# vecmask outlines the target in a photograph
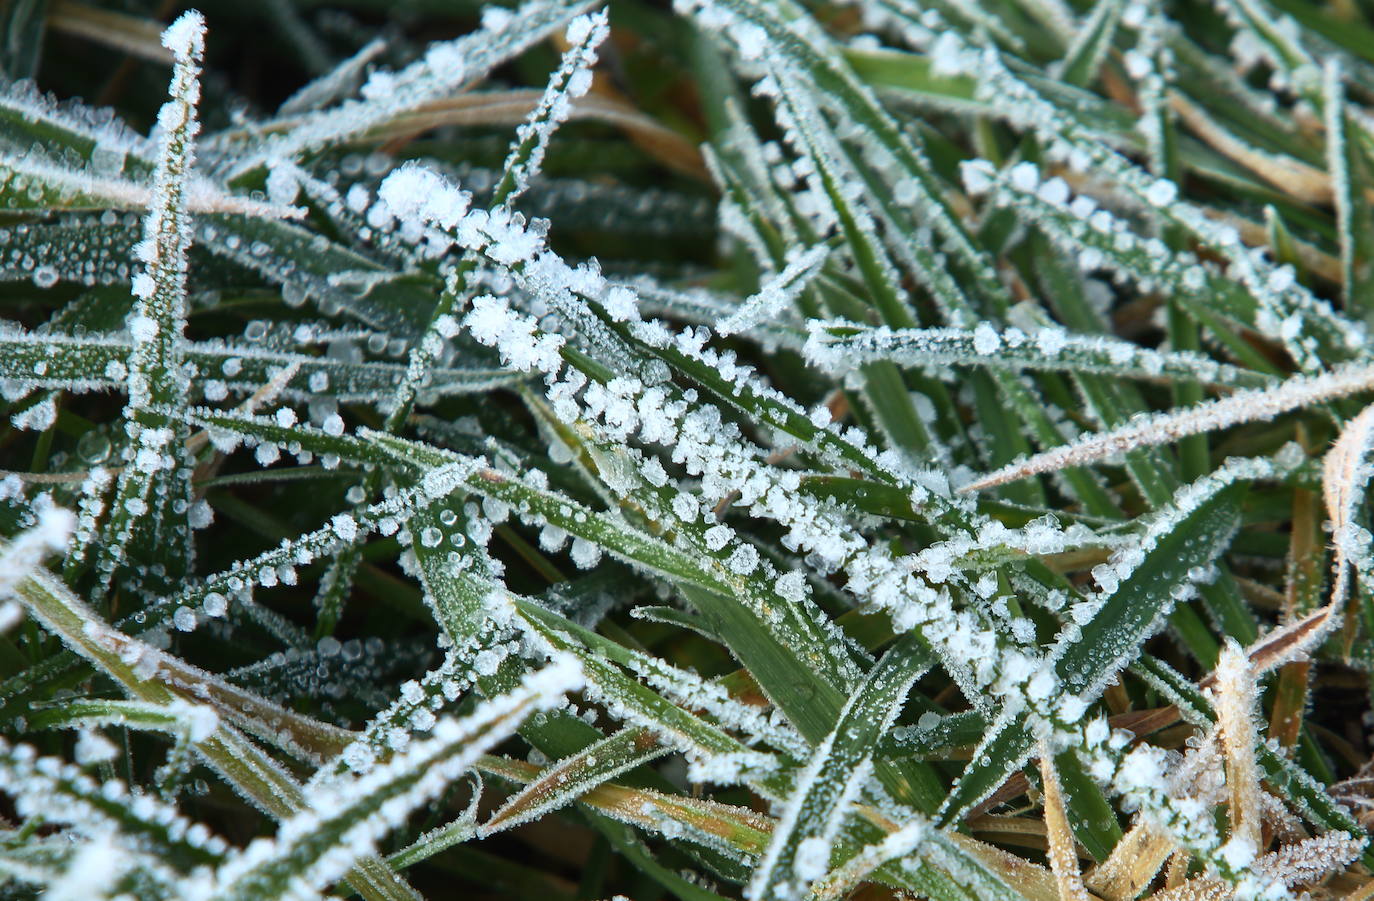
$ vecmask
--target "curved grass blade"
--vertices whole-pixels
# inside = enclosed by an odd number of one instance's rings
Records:
[[[571,659],[561,659],[526,679],[519,690],[490,700],[462,720],[444,719],[435,725],[432,736],[361,778],[346,780],[312,802],[313,808],[283,822],[275,841],[253,846],[227,860],[219,869],[217,901],[278,896],[297,885],[322,888],[338,878],[355,859],[372,853],[378,839],[399,824],[401,817],[430,800],[475,763],[480,756],[515,730],[526,716],[554,705],[581,683],[580,671]]]

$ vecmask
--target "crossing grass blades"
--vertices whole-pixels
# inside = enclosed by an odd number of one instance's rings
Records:
[[[1374,758],[1369,735],[1374,658],[1374,544],[1366,499],[1374,458],[1374,8],[1359,0],[880,0],[804,5],[793,0],[533,1],[519,7],[345,2],[248,12],[217,1],[159,23],[159,5],[12,4],[6,9],[0,110],[0,893],[49,899],[505,898],[1037,900],[1374,898]]]

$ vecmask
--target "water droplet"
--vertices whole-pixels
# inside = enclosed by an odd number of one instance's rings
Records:
[[[54,267],[47,265],[36,267],[32,275],[32,279],[36,287],[43,289],[48,289],[52,287],[57,283],[59,276],[57,271]]]
[[[216,617],[223,616],[227,610],[227,600],[224,595],[213,592],[206,595],[202,603],[202,609],[209,616]]]
[[[92,430],[83,433],[76,446],[76,451],[83,461],[89,464],[98,464],[108,459],[111,451],[111,443],[105,435],[97,431]]]

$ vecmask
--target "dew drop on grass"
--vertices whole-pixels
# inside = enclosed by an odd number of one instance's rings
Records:
[[[76,450],[78,456],[88,465],[94,465],[102,463],[109,458],[111,451],[111,444],[108,438],[100,431],[93,429],[87,429],[77,441]]]
[[[59,278],[59,274],[56,268],[50,265],[44,265],[34,268],[32,275],[32,279],[35,286],[41,289],[45,289],[52,288],[57,282]]]
[[[175,611],[173,615],[173,623],[178,630],[185,632],[191,632],[195,630],[197,622],[195,611],[188,607],[184,606],[179,606]]]

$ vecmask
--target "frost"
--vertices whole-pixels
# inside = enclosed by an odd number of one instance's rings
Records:
[[[707,547],[714,551],[722,550],[729,543],[733,536],[733,531],[727,526],[723,524],[719,524],[708,529],[705,533],[705,542]]]
[[[475,299],[464,321],[465,326],[476,339],[499,349],[505,364],[521,370],[535,369],[546,371],[555,370],[560,363],[559,351],[564,342],[560,335],[540,334],[532,320],[513,311],[504,300],[488,295],[484,295]]]
[[[31,405],[10,417],[11,424],[17,429],[24,430],[45,431],[56,422],[57,414],[55,399],[50,396],[39,402]]]
[[[116,746],[97,732],[92,730],[82,730],[79,734],[74,750],[74,756],[77,763],[83,766],[87,766],[110,761],[118,755],[118,750]]]
[[[433,799],[489,749],[510,734],[530,714],[550,707],[581,685],[581,669],[572,657],[560,657],[542,670],[527,677],[513,692],[490,699],[465,719],[437,719],[428,738],[408,745],[389,761],[355,777],[341,776],[337,782],[322,784],[313,795],[312,807],[282,822],[274,839],[255,841],[229,859],[218,871],[218,879],[232,891],[247,892],[289,862],[303,883],[320,889],[342,875],[356,858],[369,852],[383,835],[398,826],[413,809]],[[337,851],[330,853],[335,843],[320,844],[321,835],[338,834]]]
[[[202,608],[206,615],[213,617],[219,617],[224,615],[227,610],[227,600],[223,595],[216,592],[210,592],[205,597],[202,603]]]
[[[433,101],[452,96],[458,88],[483,77],[496,66],[547,37],[569,19],[570,8],[560,4],[530,2],[515,10],[485,9],[480,29],[455,40],[432,44],[419,59],[399,71],[374,69],[358,91],[359,96],[285,121],[294,125],[277,133],[237,163],[239,171],[247,171],[268,160],[295,160],[320,149],[336,145]]]
[[[388,175],[379,188],[378,198],[395,217],[403,220],[421,218],[432,220],[444,227],[453,228],[461,221],[469,206],[470,195],[452,187],[436,173],[424,166],[414,164],[401,167]]]
[[[1027,162],[1015,164],[1011,169],[1008,179],[1010,185],[1020,191],[1028,193],[1037,191],[1040,183],[1040,172],[1034,164]]]
[[[794,603],[800,603],[805,599],[807,594],[806,583],[804,574],[798,571],[792,571],[779,576],[776,582],[776,587],[779,595]]]
[[[798,878],[809,881],[813,881],[823,875],[829,868],[830,850],[829,843],[819,836],[812,836],[799,843],[794,866],[794,870]]]
[[[987,160],[978,159],[961,162],[959,172],[966,191],[971,195],[977,196],[985,193],[992,187],[996,170],[994,166]]]
[[[828,249],[821,244],[798,254],[787,267],[761,288],[759,292],[747,298],[735,312],[717,327],[718,333],[724,336],[746,331],[763,321],[776,315],[794,300],[819,272],[828,254]]]
[[[1285,897],[1351,865],[1363,848],[1358,823],[1337,804],[1361,795],[1309,779],[1281,720],[1256,715],[1260,673],[1342,652],[1325,641],[1374,571],[1374,541],[1364,520],[1374,407],[1353,416],[1374,385],[1364,307],[1357,152],[1370,129],[1363,63],[1258,1],[1223,0],[1197,41],[1158,2],[1026,0],[1011,21],[987,4],[864,0],[836,19],[783,1],[679,0],[710,127],[701,148],[684,141],[678,99],[624,89],[649,44],[629,16],[606,63],[609,17],[585,2],[484,8],[479,30],[388,67],[416,44],[373,41],[333,68],[311,57],[315,18],[279,22],[319,78],[268,118],[206,110],[222,131],[198,133],[203,19],[189,12],[165,33],[173,87],[150,138],[17,84],[4,88],[13,144],[0,151],[0,274],[21,294],[45,294],[0,328],[0,380],[18,459],[0,480],[0,631],[53,650],[0,691],[15,729],[69,724],[76,767],[0,741],[0,779],[17,838],[10,862],[46,896],[253,897],[388,892],[421,857],[477,835],[489,779],[537,814],[573,802],[705,858],[760,901],[849,896],[876,879],[893,892],[1005,897],[1012,863],[1035,888],[1083,898],[1071,837],[1055,828],[1054,762],[1076,758],[1118,813],[1133,815],[1130,868],[1175,851],[1167,896]],[[978,852],[956,824],[1018,785],[1038,746],[1046,769],[1018,817],[1044,816],[1052,866]],[[598,120],[590,148],[636,146],[634,164],[588,178],[542,171],[560,126],[574,118]],[[235,848],[181,818],[170,802],[201,797],[215,778],[210,817],[237,791],[280,825]],[[421,838],[397,835],[394,877],[375,854],[460,778],[473,784],[467,812]],[[1292,609],[1257,607],[1261,639],[1206,674],[1211,636],[1247,629],[1248,601],[1279,591]],[[492,72],[519,79],[549,55],[518,56],[553,37],[561,50],[544,86],[481,85]],[[1234,192],[1247,177],[1288,198],[1264,213]],[[106,736],[159,729],[124,768]],[[670,779],[660,791],[618,776],[648,762]],[[681,788],[685,778],[731,787],[731,804]],[[1143,733],[1114,728],[1175,717],[1194,729]],[[1115,681],[1151,704],[1120,718]],[[1324,508],[1335,558],[1329,587],[1321,577]],[[329,49],[353,44],[355,27],[328,20]],[[592,742],[580,751],[549,744],[567,725]],[[1209,450],[1189,437],[1227,428]],[[1368,644],[1354,617],[1349,655]],[[310,216],[277,222],[298,201]]]
[[[733,572],[742,575],[747,575],[751,573],[757,568],[759,561],[759,556],[757,552],[751,545],[741,544],[731,553],[725,564]]]
[[[1160,178],[1147,188],[1145,194],[1146,200],[1157,207],[1166,207],[1174,201],[1177,195],[1176,186],[1170,181]]]
[[[173,623],[178,630],[185,632],[191,632],[195,630],[197,623],[195,611],[185,606],[182,606],[177,608],[173,615]]]
[[[517,131],[516,141],[507,160],[501,184],[496,189],[497,202],[508,206],[527,189],[531,177],[539,172],[550,140],[558,127],[571,114],[573,101],[586,94],[592,83],[591,69],[597,62],[598,47],[610,35],[607,14],[602,11],[575,18],[569,23],[565,37],[569,47],[535,109]],[[496,258],[510,257],[510,261],[522,258],[520,249],[507,251],[498,247]],[[633,300],[622,295],[615,300],[616,311],[629,318],[625,305]],[[440,223],[450,228],[454,223]]]
[[[1002,342],[997,332],[987,323],[982,323],[974,330],[973,347],[975,352],[982,355],[990,355],[996,353],[1001,346]]]
[[[1374,384],[1374,372],[1365,366],[1351,365],[1313,377],[1294,377],[1270,389],[1243,391],[1178,412],[1140,417],[1119,429],[1088,437],[1074,444],[1052,450],[1022,463],[1013,464],[968,486],[964,490],[978,490],[1036,473],[1056,470],[1066,466],[1079,465],[1136,448],[1172,442],[1189,435],[1225,428],[1239,423],[1267,420],[1300,407],[1366,390]]]
[[[570,554],[574,563],[581,569],[591,569],[599,562],[601,555],[601,550],[595,543],[579,538],[573,541]]]
[[[77,519],[70,511],[54,506],[47,506],[38,511],[37,522],[0,547],[0,602],[13,597],[21,582],[48,556],[65,550],[77,525]]]
[[[350,542],[355,540],[358,534],[358,528],[355,520],[350,514],[337,514],[331,521],[332,528],[341,541]]]

